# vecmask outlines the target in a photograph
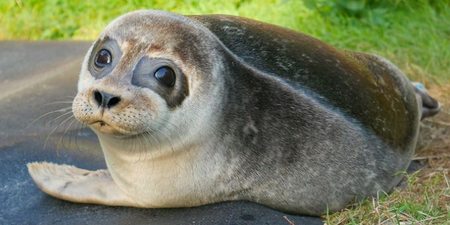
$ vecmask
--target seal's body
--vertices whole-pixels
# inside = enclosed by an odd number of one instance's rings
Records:
[[[306,35],[279,27],[239,17],[216,15],[187,17],[159,11],[136,11],[118,18],[109,25],[90,49],[84,61],[78,86],[78,94],[73,103],[73,113],[78,120],[91,126],[98,136],[105,156],[108,170],[88,171],[69,166],[46,163],[29,164],[29,172],[40,188],[50,195],[76,202],[155,208],[195,206],[229,200],[249,200],[291,213],[317,215],[340,209],[356,197],[374,196],[379,191],[389,192],[400,180],[398,173],[408,168],[416,143],[421,113],[421,98],[416,96],[412,85],[394,65],[381,57],[337,49]]]

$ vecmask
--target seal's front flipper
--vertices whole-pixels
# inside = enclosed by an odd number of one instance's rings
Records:
[[[119,206],[138,206],[135,202],[123,193],[116,184],[107,170],[90,171],[77,168],[73,166],[65,165],[60,165],[44,162],[36,163],[28,163],[27,165],[29,173],[34,181],[42,191],[54,197],[74,202],[83,203],[88,203]]]
[[[435,115],[440,111],[441,107],[441,106],[438,101],[437,101],[429,95],[427,90],[425,89],[421,83],[419,83],[413,82],[414,90],[416,94],[416,97],[421,100],[422,104],[422,108],[421,113],[422,111],[421,120],[422,120],[427,117],[430,117]]]

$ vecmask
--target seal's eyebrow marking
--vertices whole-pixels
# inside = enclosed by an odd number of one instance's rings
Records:
[[[121,59],[123,54],[122,50],[116,40],[108,36],[104,36],[103,38],[96,41],[89,57],[88,62],[88,70],[92,76],[96,78],[96,79],[100,79],[106,76],[112,72],[116,67]],[[102,68],[95,67],[95,58],[98,52],[103,49],[108,50],[112,58],[112,62],[108,65]]]
[[[161,45],[153,44],[151,44],[147,50],[148,53],[157,52],[161,52],[165,50]]]
[[[97,47],[102,45],[103,43],[114,40],[114,39],[111,38],[107,35],[106,35],[101,38],[96,40],[93,45],[94,45],[94,50]]]
[[[172,60],[164,58],[150,58],[147,56],[143,56],[139,61],[133,71],[132,79],[131,84],[138,87],[148,88],[160,95],[166,102],[170,108],[174,108],[181,105],[184,100],[189,94],[189,88],[187,76],[179,65],[178,65]],[[175,85],[169,88],[162,85],[154,76],[156,71],[160,68],[166,66],[170,68],[175,72]]]

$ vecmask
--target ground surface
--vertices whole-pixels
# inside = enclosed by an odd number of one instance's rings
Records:
[[[72,126],[66,131],[69,125],[63,121],[70,115],[63,116],[50,123],[52,119],[57,118],[61,113],[49,114],[28,127],[36,118],[49,112],[70,106],[70,99],[76,94],[76,83],[82,59],[89,46],[89,42],[0,42],[0,224],[150,224],[289,224],[288,219],[297,225],[306,224],[310,225],[321,224],[323,219],[289,215],[256,204],[245,202],[233,202],[210,205],[201,207],[180,209],[143,209],[77,204],[57,199],[47,195],[39,190],[28,175],[25,163],[37,161],[47,161],[75,165],[81,168],[92,169],[106,168],[103,157],[95,136],[88,128],[81,129],[76,132],[69,131],[79,126]]]

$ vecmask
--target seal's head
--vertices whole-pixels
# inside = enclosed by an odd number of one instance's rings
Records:
[[[129,13],[117,19],[107,26],[88,52],[83,64],[78,85],[78,93],[73,102],[73,111],[76,118],[83,123],[89,125],[96,133],[117,138],[129,138],[143,134],[156,132],[164,126],[167,132],[171,134],[188,124],[192,129],[192,122],[200,118],[204,121],[208,119],[206,114],[209,107],[202,108],[190,103],[206,98],[214,98],[216,86],[212,85],[214,80],[219,78],[216,71],[220,65],[220,58],[210,54],[218,49],[214,36],[205,27],[183,16],[164,12],[146,10]],[[209,95],[200,95],[196,93],[208,91]],[[170,128],[170,124],[175,125]]]

